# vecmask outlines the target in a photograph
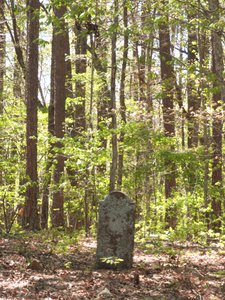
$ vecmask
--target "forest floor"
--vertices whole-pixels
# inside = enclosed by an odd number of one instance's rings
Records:
[[[101,270],[95,269],[95,258],[96,242],[91,239],[83,239],[78,242],[64,244],[57,238],[52,237],[47,240],[39,235],[28,236],[22,235],[0,238],[0,299],[118,299],[142,299],[167,300],[172,299],[176,300],[193,299],[212,300],[225,299],[225,251],[221,248],[215,246],[207,247],[191,243],[170,243],[163,245],[148,243],[135,247],[134,260],[134,265],[132,269],[123,271]]]

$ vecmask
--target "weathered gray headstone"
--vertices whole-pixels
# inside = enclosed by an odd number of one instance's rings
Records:
[[[135,209],[134,204],[125,194],[121,192],[116,191],[111,193],[104,199],[106,200],[100,202],[99,209],[99,217],[97,237],[97,246],[96,259],[97,267],[99,268],[116,269],[131,268],[133,260],[134,236],[134,221]]]

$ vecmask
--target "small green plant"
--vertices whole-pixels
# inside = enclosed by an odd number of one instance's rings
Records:
[[[71,261],[67,261],[64,265],[65,268],[67,269],[71,269],[72,267],[72,262]]]
[[[118,265],[124,261],[123,259],[113,256],[111,257],[109,257],[101,258],[101,261],[107,264],[112,265]]]

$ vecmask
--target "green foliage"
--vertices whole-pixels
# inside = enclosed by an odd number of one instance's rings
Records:
[[[85,74],[76,74],[74,66],[78,55],[72,53],[65,58],[72,63],[72,76],[71,83],[74,95],[66,100],[65,136],[58,139],[48,133],[48,92],[46,92],[46,106],[38,109],[38,176],[39,195],[38,204],[40,208],[45,185],[49,182],[49,198],[51,207],[52,193],[63,188],[65,201],[64,209],[66,220],[73,219],[76,224],[80,224],[78,231],[83,232],[85,223],[95,232],[98,202],[108,193],[110,165],[112,159],[111,142],[112,133],[117,135],[119,154],[123,153],[123,180],[121,188],[136,202],[136,223],[137,239],[142,240],[153,234],[165,235],[169,240],[182,239],[203,239],[203,235],[211,235],[207,228],[206,215],[212,215],[211,199],[222,200],[224,189],[220,181],[212,186],[210,178],[212,173],[212,146],[204,144],[206,136],[211,143],[213,106],[211,100],[213,95],[219,95],[221,88],[215,85],[218,81],[217,75],[210,70],[211,52],[202,48],[210,48],[210,34],[215,30],[220,33],[224,26],[224,18],[217,18],[223,8],[216,10],[208,17],[208,4],[203,2],[201,6],[194,0],[185,4],[175,0],[168,1],[142,2],[137,5],[132,1],[126,1],[128,12],[128,27],[120,21],[118,26],[114,24],[113,2],[97,2],[89,0],[64,1],[54,0],[47,4],[40,14],[41,28],[41,36],[38,41],[40,50],[40,72],[49,73],[51,43],[50,32],[52,24],[59,27],[62,21],[54,16],[53,7],[66,6],[65,20],[68,27],[72,45],[77,42],[77,36],[73,31],[75,23],[87,37],[88,49],[86,57],[87,70]],[[25,140],[26,106],[20,98],[12,96],[14,85],[14,69],[9,66],[14,59],[12,54],[8,55],[3,97],[4,109],[0,119],[0,179],[0,229],[6,232],[19,229],[19,223],[14,217],[18,205],[24,204],[26,187],[30,184],[25,175]],[[116,67],[117,86],[116,97],[119,101],[120,92],[119,85],[123,60],[123,36],[129,36],[127,66],[125,84],[126,123],[122,119],[118,100],[115,112],[117,119],[117,129],[111,129],[110,94],[110,78],[112,68]],[[166,67],[173,68],[177,85],[174,89],[174,78],[160,79],[160,56],[158,38],[158,28],[163,25],[169,25],[171,41],[171,56]],[[163,125],[163,98],[167,93],[167,86],[171,86],[175,116],[175,134],[172,138],[165,135]],[[199,140],[198,146],[188,149],[187,144],[190,114],[198,120]],[[24,3],[17,2],[12,9],[16,19],[18,29],[23,35],[26,29],[26,11]],[[77,105],[85,103],[87,128],[78,134],[74,128]],[[198,29],[198,40],[191,43],[198,48],[194,53],[198,58],[193,62],[187,61],[188,41],[188,33]],[[58,185],[53,184],[52,176],[57,163],[56,156],[61,155],[65,160],[65,171]],[[187,94],[189,79],[192,83],[192,94],[201,104],[201,111],[186,112],[188,104]],[[165,199],[165,178],[169,175],[176,177],[176,189],[169,199]],[[117,66],[111,66],[110,61],[112,35],[117,31]],[[165,218],[167,210],[178,218],[176,229],[165,229]],[[56,233],[58,251],[66,251],[69,244],[68,236]],[[76,97],[75,88],[78,81],[85,85],[85,97]],[[98,26],[99,36],[95,35],[86,28],[88,23]],[[99,121],[99,103],[107,106],[101,121]],[[105,258],[108,264],[117,264],[117,258]],[[123,19],[123,2],[119,6],[119,20]],[[217,112],[223,112],[222,102],[219,98]],[[21,73],[19,77],[22,96],[24,85]],[[7,39],[7,53],[13,53],[12,48]],[[181,145],[181,130],[184,134],[184,145]],[[181,89],[181,98],[178,97],[177,87]],[[6,19],[10,14],[8,5],[6,13]],[[139,101],[143,92],[146,99]],[[40,82],[43,86],[45,77],[41,78]],[[22,48],[26,48],[22,37]],[[204,49],[204,60],[200,55]],[[102,67],[95,67],[99,62]],[[50,85],[47,79],[47,90]],[[209,171],[206,176],[206,165]],[[120,140],[121,134],[125,137]],[[148,108],[150,99],[152,103]]]
[[[120,258],[112,256],[112,257],[101,258],[101,261],[105,263],[110,265],[114,265],[116,266],[122,263],[124,260]]]
[[[17,207],[24,201],[24,177],[25,163],[24,159],[25,153],[24,149],[25,141],[25,124],[24,120],[25,112],[24,105],[21,99],[15,99],[9,95],[8,97],[8,101],[4,108],[5,112],[0,119],[0,137],[1,141],[0,154],[0,176],[1,180],[0,193],[0,227],[4,232],[9,233],[13,227],[16,227]]]

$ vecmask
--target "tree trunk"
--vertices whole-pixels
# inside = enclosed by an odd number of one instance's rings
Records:
[[[212,135],[213,154],[212,163],[212,185],[214,189],[215,194],[212,199],[212,229],[219,233],[221,224],[221,204],[222,206],[221,200],[224,196],[222,190],[223,186],[222,185],[222,132],[223,122],[222,118],[223,112],[223,106],[225,102],[225,87],[223,75],[224,69],[223,50],[221,37],[222,33],[214,29],[211,32],[212,58],[212,72],[215,76],[213,84],[214,91],[212,101],[214,112],[213,112]],[[209,0],[209,7],[211,11],[213,11],[215,23],[220,20],[219,9],[219,0]],[[218,196],[214,196],[218,193]]]
[[[64,198],[63,187],[61,186],[61,182],[63,177],[64,169],[64,156],[62,152],[62,139],[64,136],[65,110],[66,88],[66,64],[65,60],[66,50],[66,37],[64,15],[66,11],[65,6],[60,6],[54,7],[54,13],[56,17],[59,22],[55,28],[54,44],[55,48],[54,54],[55,56],[54,60],[55,64],[54,85],[54,134],[58,141],[55,144],[56,154],[55,158],[56,162],[53,176],[54,186],[53,196],[52,213],[52,227],[64,227]]]
[[[0,114],[3,114],[3,90],[4,84],[5,66],[5,28],[4,19],[0,13]],[[0,0],[0,11],[4,11],[4,1],[2,0]]]
[[[139,96],[139,100],[144,103],[148,102],[147,101],[146,92],[146,46],[147,46],[145,41],[144,38],[141,42],[141,46],[138,45],[140,42],[136,43],[136,52],[135,50],[137,57],[138,74],[139,92],[140,92]],[[146,8],[144,7],[144,3],[142,4],[141,13],[141,26],[144,27],[145,25],[145,21],[147,14]],[[138,55],[138,46],[140,49],[140,55]]]
[[[118,156],[117,141],[117,135],[116,131],[117,127],[116,106],[116,69],[117,71],[116,62],[117,64],[116,57],[116,50],[117,38],[118,16],[118,0],[115,0],[114,3],[114,24],[115,28],[113,34],[112,33],[111,52],[111,106],[112,128],[112,141],[111,139],[112,145],[112,158],[110,172],[110,191],[114,191],[116,183],[117,163]]]
[[[66,57],[67,55],[66,62],[66,97],[73,98],[73,94],[72,77],[72,68],[70,54],[70,39],[68,27],[68,24],[64,25],[66,26],[65,40],[66,44]]]
[[[27,59],[26,82],[26,96],[27,112],[26,135],[26,174],[28,182],[27,184],[26,197],[24,212],[23,227],[34,230],[39,228],[39,221],[37,204],[38,190],[37,158],[37,125],[38,119],[37,121],[38,77],[38,61],[39,53],[38,49],[39,27],[39,0],[28,0],[28,16],[27,51]]]
[[[175,84],[175,78],[172,63],[172,57],[170,52],[171,50],[170,35],[168,23],[165,22],[160,25],[159,30],[160,57],[161,76],[162,84],[162,100],[163,110],[164,132],[165,136],[173,138],[175,135],[175,120],[174,113],[173,96]],[[165,158],[165,173],[166,171],[165,180],[165,195],[166,199],[171,197],[176,187],[175,164],[166,157]],[[168,227],[175,228],[177,221],[177,210],[174,204],[166,209],[166,222]],[[171,151],[173,150],[173,146],[171,146]]]
[[[76,80],[75,87],[75,95],[78,100],[79,98],[79,104],[76,104],[75,111],[75,135],[81,135],[84,130],[85,132],[86,126],[86,112],[85,108],[86,100],[85,102],[86,90],[86,85],[85,78],[83,79],[80,78]],[[75,49],[76,53],[76,59],[75,64],[76,74],[83,75],[86,73],[87,63],[86,64],[87,44],[87,36],[85,32],[77,26],[75,31],[77,40]]]
[[[102,45],[96,42],[91,44],[95,46],[90,48],[87,44],[87,46],[88,51],[92,54],[92,63],[102,83],[100,91],[98,92],[97,109],[97,126],[100,131],[102,130],[100,129],[108,128],[107,121],[109,117],[109,113],[110,99],[111,95],[107,80],[107,67],[104,61],[106,58],[107,54],[105,50],[107,49],[103,49]],[[98,172],[104,174],[106,170],[106,164],[102,164],[97,167]],[[106,149],[107,145],[107,140],[105,137],[101,137],[101,147],[102,149]],[[99,55],[97,51],[101,53]],[[102,55],[103,57],[105,59],[102,59]]]
[[[55,69],[55,44],[54,46],[55,40],[55,35],[53,31],[52,43],[51,64],[51,77],[50,102],[48,108],[48,127],[49,141],[47,157],[46,159],[45,176],[43,187],[42,203],[41,212],[41,228],[48,228],[49,206],[49,192],[50,194],[49,188],[51,181],[51,172],[50,172],[53,162],[53,157],[54,155],[53,150],[53,146],[54,146],[51,140],[51,139],[54,135],[54,97]]]
[[[5,66],[5,30],[4,19],[0,13],[0,118],[3,113],[4,105],[3,100],[4,84]],[[0,10],[3,11],[4,11],[4,1],[2,0],[0,2]],[[0,170],[0,187],[2,184],[2,170]],[[4,146],[0,145],[0,155],[4,154],[3,153],[3,147]]]
[[[86,129],[86,98],[85,100],[86,94],[86,85],[85,78],[81,78],[80,76],[86,74],[87,62],[86,64],[87,46],[87,36],[86,32],[82,29],[80,25],[76,23],[75,25],[76,41],[75,50],[76,54],[75,67],[76,74],[78,74],[79,78],[76,79],[75,84],[75,96],[78,102],[76,105],[70,108],[72,114],[70,113],[73,121],[71,133],[71,136],[74,137],[80,138]],[[67,171],[70,181],[71,185],[75,187],[78,183],[76,178],[77,174],[77,170],[68,166]],[[66,70],[69,70],[68,66]]]
[[[204,90],[209,89],[209,83],[205,75],[208,73],[208,63],[209,57],[210,43],[209,38],[206,32],[206,29],[199,28],[198,36],[199,46],[199,62],[201,75],[202,79],[200,83],[200,89],[199,93],[201,98],[202,110],[204,112],[203,127],[203,131],[204,135],[202,144],[204,145],[204,183],[203,188],[204,196],[205,218],[206,225],[208,230],[210,229],[210,213],[208,209],[210,204],[209,197],[209,191],[210,173],[209,169],[210,147],[210,128],[209,126],[210,122],[210,118],[207,111],[207,98],[203,92]]]
[[[121,119],[123,123],[123,126],[126,122],[126,113],[125,94],[125,87],[126,73],[128,54],[128,49],[129,35],[127,31],[128,23],[128,19],[127,2],[128,1],[124,0],[123,7],[123,13],[124,33],[124,34],[123,57],[121,75],[120,90],[120,111]],[[122,185],[123,169],[123,164],[124,156],[123,145],[125,134],[124,130],[123,130],[120,135],[119,142],[120,140],[120,146],[118,158],[118,174],[117,183],[118,189],[120,189]]]
[[[187,89],[188,111],[187,115],[188,127],[188,149],[194,148],[198,146],[199,122],[199,118],[198,114],[200,113],[200,107],[201,103],[196,84],[197,76],[196,78],[197,73],[196,71],[197,67],[196,63],[198,62],[197,54],[198,50],[197,43],[197,29],[195,25],[191,25],[188,29],[188,58],[187,81]],[[195,162],[191,160],[188,165],[189,171],[187,186],[187,191],[190,192],[194,191],[197,179],[197,176]],[[195,15],[189,15],[188,17],[190,25],[192,20],[197,17]],[[190,208],[188,208],[188,215],[190,212]]]
[[[197,35],[196,28],[190,27],[189,26],[188,35],[188,71],[187,85],[188,107],[188,148],[192,148],[197,146],[198,144],[198,118],[196,114],[199,112],[200,104],[200,99],[198,98],[198,94],[195,85],[195,77],[194,79],[189,75],[192,75],[196,73],[195,71],[196,67],[197,57]],[[195,16],[189,16],[189,21],[191,21],[194,17]]]

